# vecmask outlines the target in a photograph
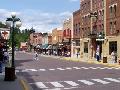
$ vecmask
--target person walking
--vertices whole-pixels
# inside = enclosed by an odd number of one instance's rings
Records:
[[[100,51],[96,51],[96,58],[99,63],[99,61],[100,57],[99,52]]]
[[[38,54],[35,50],[35,55],[34,59],[37,60],[38,60]]]
[[[111,54],[112,63],[116,62],[115,61],[115,52],[113,50]]]
[[[3,53],[4,52],[0,51],[0,73],[2,73],[3,63],[3,59],[4,55],[3,57]]]

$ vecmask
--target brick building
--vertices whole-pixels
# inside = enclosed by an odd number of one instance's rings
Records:
[[[38,45],[42,45],[42,33],[31,33],[30,36],[30,42],[29,40],[30,44],[31,45],[34,47]]]
[[[120,52],[119,48],[120,43],[118,41],[120,37],[119,33],[120,31],[120,25],[119,27],[120,21],[120,17],[119,19],[120,13],[119,9],[120,7],[120,2],[117,0],[81,0],[80,4],[81,16],[81,20],[82,22],[80,26],[81,26],[82,33],[81,33],[82,38],[80,39],[81,45],[81,49],[80,51],[81,57],[87,57],[86,59],[94,58],[95,56],[96,51],[98,48],[100,55],[101,60],[104,57],[108,57],[108,60],[111,58],[109,57],[112,51],[115,51],[118,55],[119,57]]]
[[[66,20],[63,22],[63,41],[62,39],[63,45],[63,49],[65,55],[65,53],[68,54],[66,53],[71,52],[71,38],[72,24],[72,18],[70,18]]]
[[[81,44],[81,48],[82,46],[83,50],[81,50],[81,57],[86,57],[86,59],[91,58],[91,59],[95,57],[96,51],[98,47],[99,49],[100,57],[101,57],[103,53],[102,46],[103,48],[103,43],[104,35],[106,31],[105,26],[104,28],[105,21],[105,17],[104,19],[105,13],[104,0],[82,0],[81,3],[81,18],[82,16],[81,20],[82,20],[81,27],[83,34],[82,32]]]
[[[52,51],[53,49],[52,53],[55,55],[60,55],[62,51],[61,52],[61,48],[62,40],[63,32],[62,28],[56,28],[52,30]]]
[[[105,51],[106,57],[107,55],[109,60],[110,59],[109,55],[110,56],[112,51],[115,51],[117,53],[118,57],[117,57],[119,61],[120,53],[120,41],[119,43],[120,35],[120,25],[119,27],[120,23],[120,10],[119,12],[120,5],[120,1],[118,0],[107,0],[106,3],[106,40],[105,49],[104,47]]]
[[[81,18],[80,20],[81,16],[80,9],[74,12],[73,13],[73,30],[72,34],[73,32],[72,36],[73,34],[72,39],[72,45],[71,45],[73,50],[72,51],[72,57],[76,57],[76,55],[80,53],[80,37],[81,33],[80,35],[81,31],[80,26],[81,22]]]

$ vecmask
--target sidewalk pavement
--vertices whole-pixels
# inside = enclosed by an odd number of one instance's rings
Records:
[[[91,63],[95,64],[99,64],[107,66],[116,67],[120,67],[120,64],[118,63],[111,63],[109,60],[107,63],[103,63],[103,59],[102,61],[101,59],[99,63],[96,59],[91,59],[77,58],[65,57],[62,59],[66,60],[80,62]]]
[[[0,73],[0,90],[33,90],[27,83],[25,79],[23,77],[17,76],[17,79],[14,81],[4,81],[4,72],[2,73]]]
[[[118,63],[113,63],[109,61],[107,62],[109,63],[103,63],[103,59],[102,61],[101,59],[99,63],[96,59],[92,59],[82,58],[77,58],[73,57],[75,58],[69,57],[63,57],[59,56],[47,55],[41,55],[41,56],[54,58],[58,58],[64,60],[72,61],[79,62],[91,63],[95,64],[99,64],[107,66],[116,67],[120,67],[120,64]]]

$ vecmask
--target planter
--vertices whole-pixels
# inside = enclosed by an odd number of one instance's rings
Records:
[[[4,81],[15,81],[16,77],[15,72],[15,67],[5,67],[5,76]]]

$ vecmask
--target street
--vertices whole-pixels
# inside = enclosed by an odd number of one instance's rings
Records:
[[[109,67],[101,65],[93,64],[91,64],[80,62],[66,61],[59,58],[51,57],[44,57],[40,55],[39,56],[39,60],[35,60],[33,59],[34,55],[35,54],[22,52],[18,52],[17,51],[15,60],[16,66],[16,70],[17,76],[21,76],[25,78],[26,79],[28,84],[30,84],[31,87],[32,85],[33,90],[120,90],[120,68],[114,67]]]

